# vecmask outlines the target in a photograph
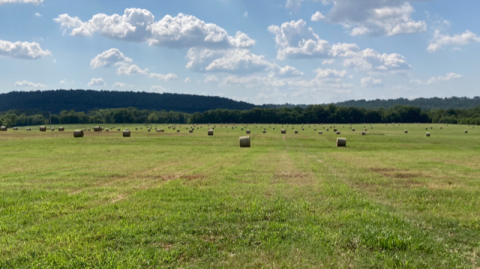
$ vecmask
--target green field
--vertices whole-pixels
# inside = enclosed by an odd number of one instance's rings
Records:
[[[123,130],[126,126],[117,126],[113,132],[86,132],[84,138],[73,138],[73,129],[93,126],[65,126],[65,132],[38,132],[38,126],[27,132],[25,127],[0,133],[0,268],[316,268],[480,268],[480,127],[430,124],[378,125],[368,126],[367,136],[360,135],[364,125],[355,124],[353,133],[346,124],[336,125],[341,135],[326,130],[330,125],[295,126],[296,134],[289,125],[286,136],[280,133],[280,125],[250,125],[251,148],[240,148],[238,139],[246,133],[238,128],[218,124],[213,137],[208,137],[206,125],[190,134],[182,125],[180,134],[160,124],[166,133],[147,132],[144,126],[127,125],[132,132],[131,138],[123,138],[116,128]],[[336,137],[347,137],[347,148],[335,148]],[[263,135],[261,126],[266,127],[267,133]],[[426,137],[427,127],[432,137]]]

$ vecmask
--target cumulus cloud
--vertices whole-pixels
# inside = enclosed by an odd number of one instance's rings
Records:
[[[90,82],[86,85],[91,87],[94,86],[106,86],[106,84],[104,80],[102,79],[104,78],[92,78]]]
[[[366,49],[356,54],[351,58],[344,60],[344,66],[353,68],[359,71],[378,71],[376,72],[392,71],[396,72],[411,69],[411,67],[404,56],[395,53],[391,54],[381,54],[371,49]]]
[[[351,0],[310,0],[313,1],[318,1],[324,4],[331,4],[332,8],[322,19],[328,22],[343,25],[343,27],[349,29],[351,35],[356,36],[360,35],[377,36],[389,36],[401,34],[421,33],[426,31],[427,25],[425,21],[414,21],[411,16],[415,11],[410,2],[423,1],[425,0],[387,0],[371,0],[367,1]],[[287,0],[286,7],[295,10],[300,9],[303,0]]]
[[[137,74],[144,75],[148,75],[149,71],[149,69],[148,68],[144,69],[143,70],[136,65],[120,64],[119,63],[119,67],[117,70],[117,74],[120,75],[133,75]]]
[[[0,7],[3,4],[28,4],[39,5],[39,4],[43,3],[44,0],[0,0]]]
[[[201,49],[193,48],[188,51],[187,56],[189,60],[186,67],[194,71],[203,72],[215,72],[238,73],[252,73],[266,71],[275,68],[275,65],[266,60],[263,55],[256,55],[245,49],[233,49],[223,50]]]
[[[319,21],[325,19],[325,16],[321,13],[318,11],[316,13],[311,16],[311,21]]]
[[[329,78],[341,78],[345,77],[347,73],[345,70],[341,71],[337,71],[336,69],[323,69],[319,68],[313,71],[316,73],[317,73],[317,78],[322,78],[320,79]]]
[[[434,52],[440,49],[445,46],[452,46],[465,45],[471,43],[480,43],[480,37],[473,33],[467,30],[463,34],[451,36],[447,35],[442,35],[439,30],[436,30],[434,36],[429,45],[427,49],[430,52]]]
[[[51,52],[47,50],[43,50],[39,44],[35,42],[29,43],[31,42],[12,42],[0,40],[0,57],[16,58],[23,59],[37,59],[48,56],[51,56]]]
[[[207,76],[204,81],[206,83],[217,82],[219,81],[218,77],[214,75],[209,75],[211,76]]]
[[[120,88],[124,88],[126,87],[131,88],[136,86],[134,85],[130,85],[125,83],[117,82],[113,84],[113,87]]]
[[[322,65],[330,65],[335,63],[335,59],[331,59],[329,60],[324,60],[322,63]]]
[[[159,21],[155,22],[153,14],[149,11],[145,9],[130,8],[125,10],[123,15],[114,14],[110,16],[105,14],[96,14],[89,21],[83,22],[77,17],[72,17],[67,14],[60,15],[53,20],[58,23],[67,30],[70,30],[70,35],[75,36],[91,36],[96,33],[98,33],[107,38],[137,42],[147,42],[151,46],[159,46],[171,48],[188,48],[195,47],[218,48],[248,48],[254,45],[255,41],[242,32],[237,32],[235,36],[229,36],[226,30],[214,24],[205,22],[193,16],[189,15],[179,14],[175,17],[167,15]]]
[[[38,17],[39,18],[43,16],[39,13],[35,13],[35,15],[34,13],[35,17]]]
[[[300,71],[293,67],[287,65],[287,66],[283,68],[279,68],[279,70],[278,74],[283,77],[299,77],[304,76],[304,73]]]
[[[161,74],[151,73],[149,77],[152,78],[157,78],[157,79],[166,81],[177,80],[177,78],[178,78],[176,74],[170,73],[166,75]]]
[[[424,81],[418,79],[410,80],[410,83],[418,84],[422,85],[428,85],[441,82],[459,79],[462,79],[463,77],[462,75],[458,74],[451,72],[453,73],[448,73],[444,76],[432,77],[428,80],[424,82]]]
[[[188,77],[183,81],[186,83],[191,83],[191,81],[190,77]]]
[[[382,81],[383,80],[377,79],[375,79],[371,77],[366,77],[361,79],[361,86],[364,87],[383,87],[385,86]]]
[[[30,88],[42,88],[47,87],[47,85],[39,83],[35,83],[24,80],[25,81],[18,81],[15,83],[15,87]]]
[[[90,65],[92,68],[96,68],[109,67],[116,64],[121,63],[129,63],[133,60],[125,56],[124,55],[121,51],[115,48],[112,48],[98,55],[92,59]]]

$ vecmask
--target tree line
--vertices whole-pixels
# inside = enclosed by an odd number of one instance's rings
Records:
[[[6,127],[36,125],[59,124],[118,124],[125,123],[148,124],[157,123],[161,124],[228,123],[272,123],[289,124],[338,123],[390,123],[394,122],[411,123],[440,123],[480,125],[480,106],[472,109],[434,109],[427,111],[422,110],[418,107],[397,105],[387,109],[382,108],[372,109],[339,106],[331,105],[312,105],[305,108],[300,107],[266,108],[254,108],[250,110],[238,110],[220,109],[198,112],[192,114],[172,111],[140,110],[136,108],[98,109],[92,110],[86,113],[65,110],[56,115],[44,112],[12,110],[0,113],[0,124]]]

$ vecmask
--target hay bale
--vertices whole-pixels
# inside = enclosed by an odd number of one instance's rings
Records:
[[[48,129],[44,126],[40,126],[39,130],[42,132],[46,132],[46,129]]]
[[[337,132],[338,130],[336,128],[332,131]]]
[[[84,137],[84,131],[82,130],[75,130],[74,133],[74,138],[80,138]]]
[[[339,135],[341,134],[340,131],[337,131],[336,134]]]
[[[89,131],[91,131],[90,127],[88,130]]]
[[[208,132],[208,136],[213,136],[214,135],[214,131],[211,129],[209,129]]]
[[[250,147],[250,137],[248,136],[244,136],[239,138],[240,146],[241,147]]]
[[[286,134],[286,129],[281,129],[281,134]]]
[[[319,131],[318,134],[322,135],[324,133],[321,131]]]
[[[296,129],[294,133],[297,134],[298,134],[298,131]]]
[[[7,127],[5,126],[0,126],[0,131],[7,131]]]
[[[266,134],[266,130],[263,130],[263,133]]]
[[[117,129],[117,131],[120,131],[120,129]]]
[[[404,133],[407,134],[408,134],[408,130],[405,130]]]
[[[337,138],[336,142],[336,146],[339,147],[346,147],[347,142],[346,138]]]
[[[18,130],[18,127],[14,127],[13,130],[16,131]]]
[[[251,132],[248,128],[246,131],[246,134],[250,134]]]
[[[180,129],[179,130],[178,128],[177,133],[180,133]]]
[[[101,132],[102,130],[103,129],[99,126],[96,126],[93,128],[94,132]],[[90,129],[89,130],[90,132]]]
[[[465,134],[468,134],[468,130],[465,130]]]
[[[366,132],[362,131],[361,134],[362,136],[366,135]]]
[[[31,131],[31,128],[27,128],[26,131]]]
[[[426,137],[430,137],[431,134],[428,132],[426,133]]]
[[[353,132],[355,132],[355,129],[352,129]]]
[[[135,128],[135,130],[138,130],[138,128]]]
[[[51,128],[51,131],[55,131],[55,129],[53,128]]]
[[[131,133],[129,129],[125,129],[123,132],[123,137],[130,137],[131,135]]]
[[[64,131],[64,127],[60,127],[59,126],[58,131],[62,131],[63,132]]]

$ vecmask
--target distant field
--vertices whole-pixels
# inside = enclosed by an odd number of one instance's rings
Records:
[[[84,138],[73,138],[73,129],[94,127],[65,125],[65,132],[38,132],[38,126],[0,133],[0,268],[348,268],[480,268],[480,127],[437,124],[371,125],[355,124],[353,133],[346,124],[335,125],[342,135],[335,135],[329,125],[294,126],[298,134],[289,125],[286,136],[280,133],[281,125],[267,124],[249,125],[252,148],[240,148],[238,138],[246,134],[240,125],[233,129],[217,123],[214,136],[209,138],[206,125],[189,135],[185,125],[179,125],[180,133],[158,124],[166,133],[147,132],[143,125],[117,125],[114,132],[86,132]],[[346,137],[347,148],[335,148],[336,137]],[[123,138],[116,128],[132,130],[131,138]],[[368,130],[366,136],[359,135],[365,126]],[[426,127],[432,136],[426,137]],[[264,135],[261,126],[268,130]]]

